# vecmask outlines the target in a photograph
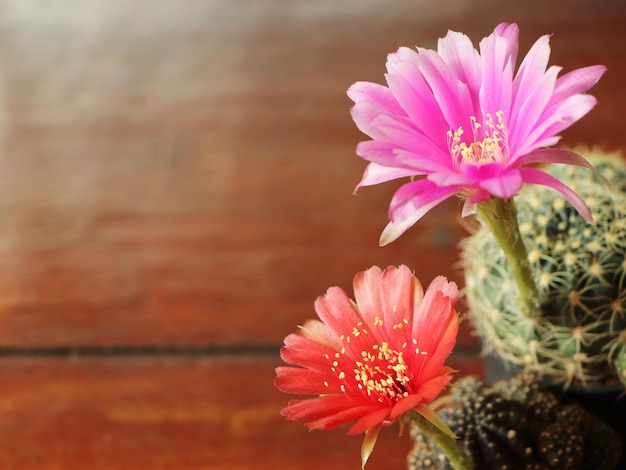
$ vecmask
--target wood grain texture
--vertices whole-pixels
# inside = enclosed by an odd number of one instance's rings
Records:
[[[376,246],[396,183],[352,192],[366,164],[354,155],[357,142],[364,139],[350,119],[346,88],[357,80],[383,81],[385,55],[401,46],[434,47],[448,29],[464,31],[477,41],[502,20],[520,23],[522,52],[541,34],[553,33],[551,62],[569,69],[597,63],[608,65],[608,72],[593,90],[600,103],[590,115],[564,133],[563,145],[598,145],[611,149],[624,147],[622,110],[626,109],[626,6],[622,0],[533,0],[522,2],[487,0],[137,0],[130,2],[103,0],[0,0],[0,386],[0,468],[23,470],[108,469],[306,470],[359,468],[360,437],[345,437],[345,429],[308,433],[301,424],[284,421],[277,413],[289,398],[273,388],[274,367],[281,363],[276,354],[250,355],[244,351],[275,351],[284,337],[313,314],[313,300],[334,284],[350,291],[354,274],[373,265],[408,264],[425,283],[441,273],[463,285],[456,246],[466,232],[459,222],[460,201],[449,200],[388,248]],[[367,469],[403,468],[409,443],[392,428],[384,431]],[[465,374],[483,374],[467,322],[451,365]]]
[[[59,0],[44,8],[35,0],[0,2],[0,77],[3,85],[0,100],[0,347],[29,347],[149,345],[274,345],[312,313],[313,300],[333,284],[349,289],[353,274],[372,265],[409,264],[425,282],[442,273],[461,283],[456,245],[465,232],[458,222],[459,202],[451,201],[429,215],[397,242],[382,249],[376,245],[396,183],[352,193],[366,164],[355,156],[355,143],[363,139],[349,118],[346,88],[356,80],[382,81],[386,54],[402,45],[432,47],[448,28],[465,31],[478,41],[501,20],[520,22],[523,52],[539,35],[553,32],[553,61],[567,69],[604,62],[610,70],[593,92],[601,104],[565,134],[564,144],[623,146],[621,111],[626,107],[623,1],[522,2],[439,0],[346,1],[206,0],[120,2]]]
[[[143,469],[280,470],[336,469],[359,468],[361,436],[345,436],[346,426],[334,430],[309,432],[299,423],[286,421],[278,413],[290,398],[273,388],[274,367],[281,362],[277,356],[239,356],[216,358],[118,358],[75,358],[71,360],[55,358],[21,358],[0,360],[3,393],[0,399],[0,466],[4,469],[37,470],[68,469]],[[398,427],[383,430],[368,470],[402,468],[410,443],[407,437],[398,438]],[[468,373],[481,374],[476,362],[459,357],[451,361],[451,365]]]

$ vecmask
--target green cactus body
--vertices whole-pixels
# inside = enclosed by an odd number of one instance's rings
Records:
[[[520,231],[527,248],[529,260],[540,294],[538,315],[529,319],[522,314],[516,302],[516,286],[512,279],[507,260],[490,232],[482,227],[465,241],[463,249],[463,264],[466,280],[466,294],[472,319],[479,334],[483,339],[486,352],[494,352],[507,362],[558,381],[588,385],[624,378],[623,370],[615,372],[614,361],[622,352],[626,331],[626,166],[618,154],[604,155],[592,153],[586,156],[611,183],[611,189],[589,170],[565,165],[553,165],[549,172],[582,196],[594,214],[596,226],[588,224],[560,194],[552,189],[536,185],[525,187],[516,201]],[[625,367],[624,360],[616,364]]]
[[[443,420],[459,438],[459,444],[471,455],[476,469],[531,470],[577,470],[616,469],[621,457],[621,442],[619,436],[607,425],[577,404],[565,403],[553,394],[545,390],[536,377],[530,374],[518,374],[511,379],[488,386],[473,377],[466,377],[455,384],[452,389],[450,405],[438,412]],[[411,430],[414,446],[407,458],[409,470],[420,470],[451,469],[450,463],[436,443],[424,435],[417,426],[413,426]]]

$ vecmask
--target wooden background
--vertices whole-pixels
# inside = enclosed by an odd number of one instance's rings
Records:
[[[563,144],[623,148],[626,101],[626,3],[622,0],[533,0],[521,2],[496,0],[0,0],[0,468],[18,469],[358,469],[361,437],[344,437],[345,429],[308,433],[300,423],[285,422],[277,413],[289,398],[274,390],[273,378],[282,339],[313,313],[313,300],[333,284],[350,290],[353,274],[372,265],[408,264],[425,283],[440,273],[459,282],[457,243],[464,236],[458,200],[436,209],[398,241],[384,249],[377,246],[395,183],[351,193],[366,164],[354,154],[356,143],[364,138],[351,122],[346,88],[357,80],[382,81],[386,54],[403,45],[433,47],[448,29],[464,31],[477,42],[503,20],[520,23],[522,53],[542,34],[554,33],[552,62],[570,69],[602,62],[609,70],[593,91],[600,103],[590,115],[564,133]],[[383,433],[368,469],[402,468],[409,442],[392,428]],[[477,343],[466,325],[452,362],[464,374],[482,372]]]

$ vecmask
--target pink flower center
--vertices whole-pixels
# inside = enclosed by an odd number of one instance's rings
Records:
[[[456,131],[449,130],[447,134],[448,140],[448,144],[453,161],[457,168],[464,163],[479,164],[494,162],[504,162],[508,148],[506,140],[506,130],[503,111],[497,111],[495,123],[492,114],[487,114],[483,124],[479,123],[475,116],[470,116],[472,127],[472,140],[466,141],[463,137],[464,131],[461,125]]]

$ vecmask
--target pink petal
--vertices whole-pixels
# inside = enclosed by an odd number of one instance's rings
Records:
[[[409,169],[397,168],[385,166],[373,162],[368,164],[361,180],[355,189],[355,191],[362,186],[369,186],[389,181],[400,178],[411,176],[415,176],[415,170]]]
[[[453,74],[449,67],[435,51],[423,49],[419,49],[419,53],[417,58],[420,69],[436,101],[448,125],[448,129],[457,129],[461,126],[469,129],[471,125],[469,119],[474,112],[474,105],[467,84],[455,79],[449,79]]]
[[[347,96],[356,103],[365,102],[375,104],[384,113],[396,115],[405,115],[404,111],[388,88],[379,84],[368,82],[357,82],[348,88]]]
[[[418,155],[424,155],[426,159],[431,155],[441,155],[443,151],[447,154],[447,148],[436,144],[422,129],[415,127],[414,123],[408,122],[385,115],[381,115],[371,124],[374,126],[388,138],[396,144],[396,148],[403,149],[416,153]]]
[[[453,167],[453,163],[448,152],[444,153],[421,154],[417,154],[411,151],[398,149],[395,152],[396,160],[401,167],[406,167],[411,166],[414,170],[416,175],[422,174],[425,175],[429,175],[438,172],[450,172]]]
[[[539,146],[537,142],[543,142],[545,138],[550,138],[573,124],[589,112],[597,103],[596,98],[590,95],[577,94],[565,100],[549,111],[545,111],[540,122],[536,127],[531,135],[529,136],[528,141],[535,142],[534,147],[536,148]]]
[[[609,182],[586,158],[573,151],[564,149],[550,148],[552,149],[543,149],[535,151],[527,155],[518,161],[521,165],[542,164],[564,164],[581,167],[589,170],[596,174],[599,178],[603,180],[607,186],[611,186]]]
[[[534,142],[529,138],[535,128],[540,121],[545,109],[549,102],[552,96],[557,76],[560,69],[556,67],[551,67],[547,72],[533,83],[533,87],[526,90],[526,95],[518,95],[516,103],[512,110],[509,126],[509,148],[511,155],[511,161],[528,151],[533,149]]]
[[[382,246],[388,244],[396,239],[413,225],[431,209],[449,197],[459,192],[461,188],[455,187],[448,187],[440,188],[430,181],[422,179],[407,184],[398,189],[392,200],[390,211],[390,217],[391,221],[386,227],[381,235],[380,244]]]
[[[550,55],[549,35],[544,35],[535,42],[524,58],[521,64],[513,82],[514,99],[513,103],[514,109],[522,104],[519,102],[525,100],[534,90],[537,86],[536,84],[541,80],[546,71]],[[512,111],[512,116],[516,113]]]
[[[445,153],[447,161],[442,159],[442,152],[432,147],[425,141],[418,140],[417,142],[403,141],[406,145],[405,147],[400,146],[401,141],[388,138],[382,138],[380,139],[360,142],[357,147],[357,154],[366,160],[385,166],[403,169],[411,170],[413,175],[427,174],[436,171],[440,168],[447,168],[450,164],[449,154]],[[404,139],[412,139],[407,134],[399,131],[397,137]],[[386,131],[394,132],[391,128],[385,127]],[[419,136],[413,136],[415,140]]]
[[[606,66],[596,65],[582,68],[569,72],[557,79],[552,102],[557,103],[573,95],[583,93],[587,91],[597,83],[606,70]]]
[[[433,181],[438,187],[463,186],[469,188],[473,187],[478,188],[481,182],[487,179],[495,177],[503,172],[504,163],[498,162],[489,162],[487,163],[462,163],[456,172],[440,172],[436,174],[428,175],[428,180]]]
[[[476,169],[481,167],[483,165],[469,164],[461,164],[460,168],[456,168],[452,171],[441,171],[429,174],[426,178],[438,187],[449,187],[453,186],[462,187],[462,186],[469,187],[474,186],[480,176],[476,174]],[[472,168],[474,175],[472,175]],[[500,168],[501,164],[497,167]]]
[[[379,240],[379,246],[385,246],[394,241],[398,238],[418,221],[419,217],[414,219],[408,218],[400,222],[389,222],[384,228]]]
[[[534,164],[565,164],[583,167],[591,170],[595,170],[591,163],[579,154],[571,150],[554,148],[536,150],[520,158],[516,163],[520,166],[524,166]]]
[[[542,136],[538,139],[532,139],[533,144],[527,148],[535,148],[533,149],[548,147],[552,147],[558,144],[561,139],[561,136],[548,135],[550,134],[546,132],[546,135]],[[519,152],[521,156],[523,152]]]
[[[509,169],[494,177],[485,180],[479,183],[480,187],[486,190],[491,194],[502,199],[507,199],[517,194],[523,185],[522,177],[518,170],[514,169]]]
[[[389,55],[387,66],[389,73],[385,76],[390,89],[402,107],[405,113],[409,116],[417,128],[429,139],[443,151],[447,151],[446,133],[449,127],[435,98],[420,68],[418,54],[414,49],[401,48],[395,53]]]
[[[543,171],[533,168],[521,168],[520,170],[523,179],[526,183],[544,185],[552,188],[560,192],[573,206],[587,222],[595,224],[593,216],[589,208],[580,196],[570,188],[554,177]]]
[[[404,114],[400,115],[389,113],[379,107],[376,103],[368,102],[358,102],[350,109],[350,113],[359,130],[365,134],[375,139],[385,139],[390,137],[389,128],[392,130],[395,128],[411,128],[412,124]],[[382,129],[381,124],[387,122],[387,129]]]
[[[507,118],[510,114],[510,110],[512,99],[512,83],[519,42],[519,30],[516,24],[509,24],[503,23],[498,25],[492,34],[481,41],[479,45],[482,62],[482,73],[483,79],[479,95],[482,110],[495,116],[498,111],[502,110]]]
[[[478,203],[486,201],[491,198],[491,193],[484,189],[479,189],[473,193],[468,196],[465,201],[462,208],[462,217],[464,218],[476,214],[476,207]]]
[[[467,84],[471,94],[477,98],[481,83],[481,65],[480,56],[478,52],[474,47],[469,37],[461,33],[448,31],[446,37],[439,39],[438,43],[437,52],[448,65],[458,79]],[[479,115],[481,111],[479,103],[475,100],[474,105],[474,116]]]
[[[392,198],[389,211],[389,217],[392,222],[401,221],[413,217],[418,213],[420,217],[433,207],[444,199],[457,192],[458,188],[449,186],[445,187],[441,187],[428,179],[420,179],[403,185],[397,190]]]

